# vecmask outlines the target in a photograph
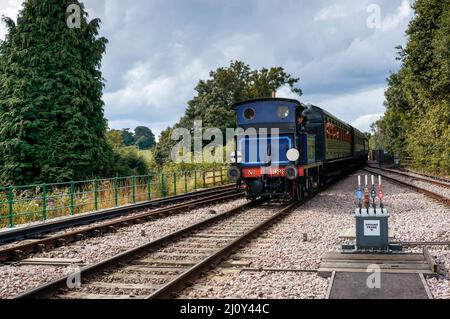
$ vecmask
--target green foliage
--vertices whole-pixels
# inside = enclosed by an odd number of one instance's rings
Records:
[[[159,166],[163,166],[170,159],[171,155],[171,149],[173,145],[173,141],[171,140],[172,128],[167,128],[167,129],[161,132],[159,141],[156,146],[154,152],[154,159],[155,163]]]
[[[156,144],[155,137],[152,131],[148,127],[140,126],[135,128],[134,135],[128,128],[121,131],[123,143],[126,146],[131,146],[135,145],[141,150],[147,150],[153,148]]]
[[[114,162],[111,167],[112,173],[117,176],[122,176],[143,175],[148,173],[150,169],[150,163],[142,153],[134,146],[125,146],[123,138],[122,131],[116,130],[109,130],[106,135],[109,145],[113,148],[114,152]]]
[[[136,146],[141,150],[146,150],[151,148],[155,146],[156,142],[155,141],[155,137],[152,131],[148,128],[143,126],[140,126],[135,128],[134,138]]]
[[[119,149],[125,147],[125,144],[123,138],[122,132],[118,130],[109,130],[106,135],[108,143],[114,148],[112,149]]]
[[[155,149],[155,160],[158,165],[162,165],[170,161],[170,155],[171,149],[174,144],[171,140],[171,136],[173,128],[186,128],[193,131],[194,121],[202,119],[204,128],[219,128],[223,130],[235,127],[235,115],[231,107],[234,103],[245,100],[257,98],[271,97],[273,92],[281,87],[286,85],[290,87],[292,91],[300,96],[303,92],[295,86],[299,80],[286,73],[283,68],[279,67],[267,69],[255,70],[251,70],[250,66],[240,61],[232,61],[229,67],[220,68],[210,73],[210,79],[200,81],[195,89],[197,93],[195,97],[189,101],[184,115],[178,123],[172,128],[168,128],[161,133],[160,139]]]
[[[417,0],[414,5],[416,16],[410,24],[407,33],[409,39],[406,47],[400,50],[399,58],[402,62],[401,70],[388,79],[389,87],[386,93],[386,106],[387,110],[384,119],[376,124],[378,140],[386,149],[403,159],[407,157],[412,157],[412,167],[433,173],[446,175],[450,175],[450,0]]]
[[[112,151],[105,138],[107,124],[103,112],[102,91],[104,83],[100,69],[101,61],[108,40],[98,36],[100,20],[96,19],[89,21],[83,5],[75,0],[27,0],[19,14],[17,24],[8,18],[3,19],[9,29],[5,40],[0,45],[0,179],[2,183],[21,184],[37,182],[61,181],[108,175],[112,164]],[[81,28],[68,28],[66,24],[66,10],[69,4],[80,4],[82,12]]]
[[[115,163],[115,175],[118,176],[144,175],[149,173],[149,167],[144,157],[140,153],[139,155],[139,150],[134,147],[127,147],[123,148],[117,149],[114,155]]]
[[[126,129],[124,129],[121,131],[123,138],[123,142],[125,146],[130,146],[134,144],[134,136],[132,132],[131,133],[129,128]]]

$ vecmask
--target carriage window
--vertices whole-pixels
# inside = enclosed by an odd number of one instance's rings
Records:
[[[255,117],[256,116],[255,111],[253,108],[247,108],[246,110],[245,108],[244,115],[245,119],[251,121],[249,120],[253,120]]]
[[[277,116],[282,119],[286,119],[289,115],[290,111],[289,113],[289,108],[286,106],[280,106],[279,108],[278,106],[277,112]]]

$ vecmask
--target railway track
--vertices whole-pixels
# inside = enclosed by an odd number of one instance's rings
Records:
[[[421,173],[411,170],[405,168],[401,168],[401,170],[407,173],[410,173],[418,175],[431,179],[442,182],[449,184],[450,184],[450,180],[442,177],[433,176]]]
[[[405,247],[412,247],[429,246],[449,246],[450,248],[450,241],[435,242],[431,242],[400,242],[398,243]]]
[[[79,269],[74,273],[66,275],[58,279],[16,296],[15,299],[38,299],[45,298],[68,299],[135,299],[170,298],[176,296],[182,289],[201,276],[213,266],[228,258],[247,242],[268,227],[280,220],[301,205],[315,197],[319,192],[334,184],[337,179],[298,203],[279,203],[259,201],[243,205],[195,224],[143,245],[112,257]],[[80,278],[81,287],[74,289],[68,289],[74,278]],[[247,258],[245,255],[237,258]]]
[[[414,191],[425,195],[429,197],[439,201],[447,206],[450,206],[450,198],[444,196],[435,192],[429,190],[412,184],[400,179],[387,175],[385,170],[376,169],[372,168],[365,168],[365,171],[370,172],[368,173],[379,175],[393,183],[413,190]],[[390,170],[389,173],[391,173]]]
[[[152,209],[189,201],[211,195],[222,194],[236,188],[233,184],[208,189],[200,190],[193,192],[150,201],[141,202],[133,205],[129,205],[103,210],[97,212],[82,214],[70,217],[33,225],[25,226],[19,226],[13,229],[2,231],[0,233],[0,245],[20,240],[28,239],[32,239],[45,234],[69,228],[118,217],[126,215],[142,209]]]
[[[298,207],[302,203],[269,203],[260,201],[243,205],[154,241],[101,262],[84,268],[80,270],[80,277],[83,283],[80,289],[72,290],[67,290],[67,282],[72,279],[70,275],[16,297],[17,299],[40,298],[49,297],[69,299],[127,299],[134,298],[138,299],[169,298],[187,283],[216,262],[225,257],[244,242],[275,221]]]
[[[39,236],[27,238],[27,240],[16,242],[10,245],[0,246],[0,262],[16,261],[21,259],[32,253],[45,251],[55,247],[60,247],[90,237],[97,237],[108,233],[115,232],[118,228],[147,222],[155,219],[180,213],[196,208],[228,201],[240,198],[244,195],[231,188],[224,188],[211,193],[203,192],[195,196],[200,198],[167,207],[154,209],[150,211],[135,214],[131,216],[125,216],[102,222],[98,222],[94,219],[94,224],[90,224],[74,229],[47,235],[40,233]],[[146,209],[150,207],[155,207],[151,204],[139,204],[133,207],[133,211]],[[129,211],[131,207],[117,208]],[[57,225],[55,230],[61,230],[61,225]],[[51,228],[46,229],[51,231]]]
[[[445,188],[450,189],[450,182],[445,180],[430,176],[413,172],[410,172],[417,175],[412,175],[402,171],[390,169],[382,168],[375,167],[369,166],[371,168],[394,174],[415,180],[426,182],[437,186]],[[416,176],[419,175],[421,176]]]

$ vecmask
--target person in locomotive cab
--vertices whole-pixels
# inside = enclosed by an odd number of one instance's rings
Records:
[[[301,114],[297,116],[296,125],[297,123],[297,133],[299,134],[304,132],[305,130],[306,118],[304,114]]]

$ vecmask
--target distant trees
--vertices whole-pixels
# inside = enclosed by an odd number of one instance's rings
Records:
[[[147,174],[149,172],[152,162],[147,159],[151,153],[147,154],[139,150],[150,150],[155,144],[155,136],[149,128],[141,126],[136,128],[133,134],[129,129],[117,130],[109,130],[107,133],[107,139],[109,144],[115,151],[114,159],[115,165],[114,164],[115,174],[123,176]]]
[[[140,126],[135,129],[134,133],[130,132],[130,129],[128,128],[121,130],[110,130],[108,133],[108,137],[111,145],[120,147],[127,146],[135,146],[142,150],[147,150],[153,148],[156,144],[155,137],[152,131],[148,127]]]
[[[150,163],[148,163],[144,157],[137,148],[132,145],[129,146],[125,145],[123,131],[119,130],[109,130],[106,135],[109,145],[113,148],[114,152],[114,174],[120,176],[143,175],[148,173],[150,168]]]
[[[125,145],[126,146],[130,146],[134,144],[134,136],[132,132],[129,131],[131,130],[127,128],[122,130],[121,133],[123,137],[123,142]]]
[[[87,14],[82,4],[75,0],[27,0],[23,5],[16,23],[11,18],[4,18],[8,31],[5,40],[0,43],[0,179],[1,183],[21,184],[38,182],[61,181],[113,174],[114,167],[112,150],[106,141],[105,135],[107,126],[103,111],[102,91],[104,84],[100,67],[107,40],[98,36],[100,23],[99,19],[87,20]],[[66,9],[71,4],[79,4],[81,11],[81,28],[69,28],[66,24]]]
[[[155,146],[156,142],[155,141],[155,137],[152,131],[148,128],[143,126],[140,126],[135,129],[134,138],[134,142],[136,146],[138,146],[139,149],[144,150],[149,149]]]
[[[154,157],[157,164],[162,165],[170,160],[171,147],[175,144],[171,140],[172,129],[181,127],[193,130],[194,120],[202,120],[205,128],[210,127],[219,128],[225,130],[226,128],[235,127],[235,115],[231,108],[232,104],[240,101],[257,98],[271,97],[272,93],[281,87],[286,85],[290,87],[292,91],[300,96],[302,95],[301,89],[296,86],[299,80],[286,73],[282,67],[275,67],[268,69],[252,70],[250,66],[240,61],[232,61],[229,67],[220,68],[211,72],[209,80],[200,80],[195,89],[197,93],[195,97],[187,103],[187,107],[184,115],[174,127],[168,128],[161,133],[159,143],[156,145]]]
[[[405,48],[399,47],[399,58],[402,62],[402,66],[399,72],[392,74],[388,80],[388,89],[386,93],[386,113],[383,119],[375,124],[374,129],[378,135],[378,140],[383,142],[386,149],[403,159],[407,156],[412,158],[414,167],[434,173],[450,174],[450,0],[417,0],[413,6],[416,14],[407,31],[408,42]]]

